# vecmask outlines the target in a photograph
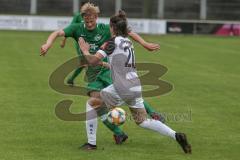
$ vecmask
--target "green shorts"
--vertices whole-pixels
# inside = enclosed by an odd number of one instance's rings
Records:
[[[98,74],[95,81],[89,82],[87,86],[88,91],[88,95],[90,95],[90,93],[94,91],[98,91],[98,92],[102,90],[104,88],[112,84],[112,78],[111,80],[110,70],[108,69],[102,69]]]

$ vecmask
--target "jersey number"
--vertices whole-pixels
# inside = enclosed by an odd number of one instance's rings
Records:
[[[133,48],[129,48],[127,49],[129,53],[128,56],[127,61],[125,63],[125,67],[130,67],[135,68],[135,57]]]

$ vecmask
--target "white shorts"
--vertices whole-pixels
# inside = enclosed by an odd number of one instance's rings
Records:
[[[116,106],[120,106],[124,104],[126,104],[131,108],[144,108],[143,99],[142,97],[132,98],[134,99],[126,100],[122,99],[117,92],[114,87],[112,83],[111,85],[101,90],[100,95],[102,99],[105,103],[106,105],[111,107]]]

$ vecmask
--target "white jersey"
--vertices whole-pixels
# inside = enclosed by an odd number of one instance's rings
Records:
[[[108,57],[111,68],[111,74],[113,82],[113,85],[115,89],[118,93],[121,98],[125,100],[130,99],[141,97],[141,84],[139,79],[137,73],[135,65],[135,59],[134,48],[132,43],[128,38],[124,38],[124,37],[119,36],[113,38],[104,44],[102,48],[97,52],[101,53],[104,57]]]

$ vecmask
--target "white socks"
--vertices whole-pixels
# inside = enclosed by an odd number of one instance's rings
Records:
[[[97,124],[97,114],[96,112],[91,105],[89,105],[88,101],[86,104],[86,112],[90,112],[86,114],[86,129],[88,141],[89,144],[96,145],[96,140]]]
[[[148,119],[144,120],[141,124],[138,125],[144,128],[156,131],[166,136],[168,136],[174,139],[176,139],[175,137],[175,133],[177,133],[166,125],[159,121],[152,119]]]

